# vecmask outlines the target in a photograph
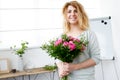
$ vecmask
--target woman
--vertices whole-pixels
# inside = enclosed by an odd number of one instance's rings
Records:
[[[75,37],[76,38],[80,38],[82,34],[83,36],[84,34],[85,38],[89,41],[89,43],[84,52],[80,55],[74,59],[73,63],[57,62],[57,64],[59,72],[59,76],[62,77],[68,75],[69,79],[70,80],[95,80],[94,74],[95,76],[94,66],[100,62],[100,51],[97,39],[95,33],[89,30],[89,23],[88,18],[86,14],[82,5],[76,1],[70,1],[72,2],[68,2],[64,5],[63,9],[64,21],[64,33],[69,36]]]

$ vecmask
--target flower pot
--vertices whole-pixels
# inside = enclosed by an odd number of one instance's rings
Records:
[[[24,69],[23,62],[23,57],[18,57],[18,71],[23,71],[24,70],[23,67]]]

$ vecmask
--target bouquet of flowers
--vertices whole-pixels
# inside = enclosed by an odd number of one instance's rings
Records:
[[[71,37],[72,36],[66,36],[68,35],[65,34],[61,35],[61,38],[58,38],[54,40],[51,40],[48,44],[44,44],[40,47],[44,50],[46,50],[46,51],[49,55],[50,56],[56,59],[58,59],[64,62],[70,63],[74,61],[73,60],[85,50],[88,43],[89,42],[85,39],[84,35],[83,37],[82,35],[80,39]],[[62,80],[67,80],[67,76],[66,76],[61,79]]]

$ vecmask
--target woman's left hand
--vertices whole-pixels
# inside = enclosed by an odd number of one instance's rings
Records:
[[[64,71],[68,71],[71,72],[75,70],[76,70],[76,64],[70,63],[68,63],[64,62],[63,67],[64,67]]]

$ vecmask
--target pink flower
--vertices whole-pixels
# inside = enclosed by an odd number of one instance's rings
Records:
[[[58,39],[54,44],[56,46],[62,43],[63,40],[62,39]]]
[[[80,40],[76,38],[75,37],[73,41],[81,42],[80,41]]]
[[[71,36],[69,36],[69,39],[72,41],[75,39]]]
[[[63,46],[68,46],[69,43],[66,41],[63,43]]]
[[[69,44],[74,44],[73,41],[69,41]]]
[[[80,40],[76,38],[69,36],[69,38],[71,41],[75,41],[80,42]]]
[[[69,47],[71,51],[75,49],[76,47],[76,45],[71,41],[69,41]]]

